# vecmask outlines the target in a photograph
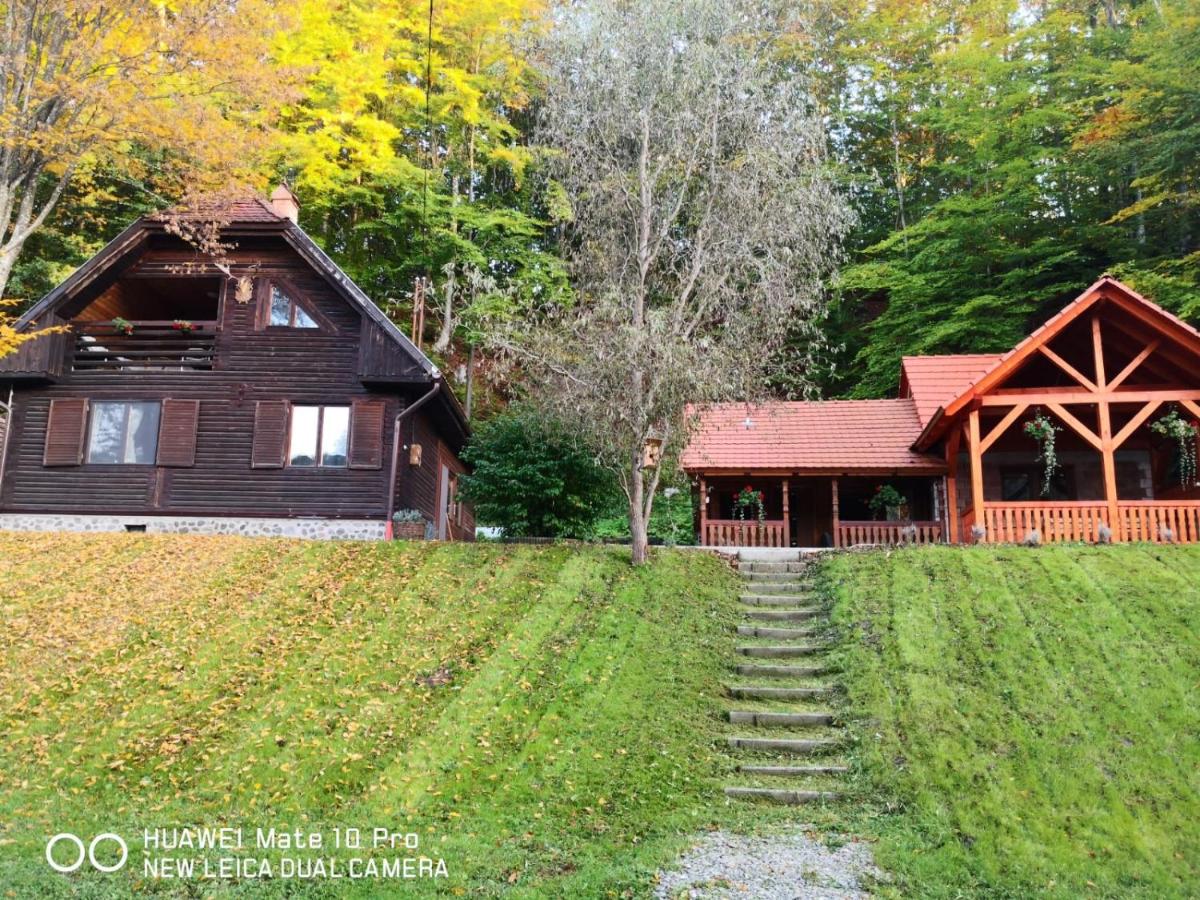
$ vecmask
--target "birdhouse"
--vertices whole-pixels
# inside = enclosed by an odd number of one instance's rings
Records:
[[[422,445],[418,443],[413,443],[409,449],[409,465],[415,467],[420,467],[422,460]]]
[[[643,449],[643,458],[642,463],[644,468],[654,468],[658,466],[661,460],[663,442],[660,438],[652,437],[646,439]]]

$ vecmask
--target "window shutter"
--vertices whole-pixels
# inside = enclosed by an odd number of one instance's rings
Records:
[[[288,401],[276,400],[257,401],[256,407],[251,466],[255,468],[279,468],[283,466],[287,443],[288,409]]]
[[[189,467],[194,466],[198,418],[200,400],[165,399],[162,404],[157,456],[158,466]]]
[[[45,441],[43,465],[48,466],[76,466],[81,464],[83,457],[85,430],[87,418],[87,399],[57,399],[51,401]]]
[[[355,469],[378,469],[382,467],[383,453],[383,436],[386,402],[378,400],[360,400],[353,403],[352,407],[349,455],[349,467]]]

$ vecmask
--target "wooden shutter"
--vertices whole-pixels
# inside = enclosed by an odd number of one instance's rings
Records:
[[[277,400],[262,400],[256,404],[251,466],[255,468],[282,468],[287,445],[289,408],[287,401]]]
[[[378,469],[382,467],[383,455],[383,436],[386,405],[383,400],[362,400],[353,402],[350,429],[349,467],[355,469]]]
[[[162,406],[157,454],[157,462],[158,466],[189,467],[194,466],[199,407],[200,402],[196,400],[165,399]]]
[[[79,466],[83,460],[84,442],[88,403],[86,399],[57,399],[51,401],[46,434],[43,463],[46,466]]]

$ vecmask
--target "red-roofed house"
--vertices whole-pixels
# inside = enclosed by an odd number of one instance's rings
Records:
[[[1200,333],[1107,274],[1009,353],[904,357],[899,398],[888,400],[724,404],[704,411],[681,463],[700,491],[699,540],[706,545],[798,546],[1026,540],[1035,530],[1042,541],[1087,540],[1200,541],[1200,489],[1195,472],[1196,420],[1200,420]],[[1022,427],[1038,416],[1054,422],[1057,466],[1048,479],[1039,455],[1043,446]],[[883,484],[892,486],[906,499],[903,508],[886,511],[871,509],[871,499]],[[1171,414],[1185,424],[1178,438],[1163,435],[1150,426]],[[762,496],[762,522],[756,503],[739,504],[738,497],[746,488]]]

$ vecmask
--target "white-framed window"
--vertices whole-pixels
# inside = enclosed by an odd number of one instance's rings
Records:
[[[315,329],[320,326],[291,295],[286,289],[278,284],[272,283],[270,289],[267,325],[271,327],[286,327],[302,329]]]
[[[350,406],[296,406],[292,407],[291,414],[288,465],[294,467],[346,468],[348,464]]]
[[[123,464],[154,465],[156,458],[161,408],[160,402],[126,402],[96,401],[91,404],[91,419],[88,439],[87,462],[91,464]]]

